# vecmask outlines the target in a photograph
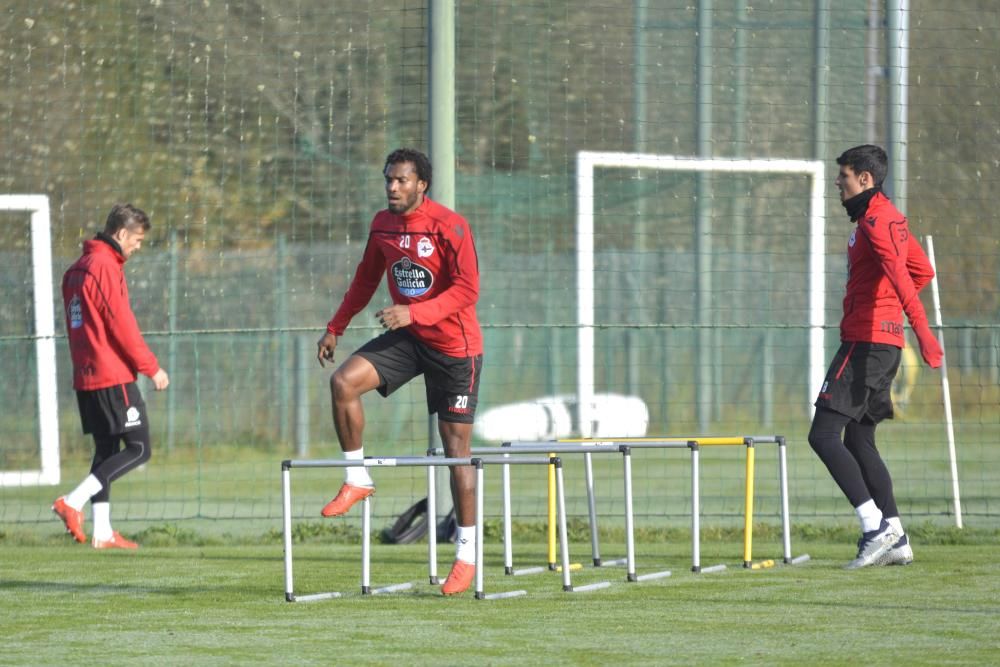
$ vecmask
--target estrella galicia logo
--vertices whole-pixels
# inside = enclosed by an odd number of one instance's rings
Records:
[[[433,276],[430,270],[418,264],[414,263],[408,257],[404,257],[392,265],[391,270],[392,276],[401,294],[411,298],[421,296],[429,291],[433,283]]]

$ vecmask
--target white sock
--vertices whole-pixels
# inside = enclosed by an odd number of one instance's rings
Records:
[[[460,560],[471,564],[475,564],[476,536],[476,527],[474,526],[457,526],[455,545],[456,545],[456,560]]]
[[[110,515],[110,503],[106,502],[96,502],[92,504],[93,528],[93,539],[104,541],[111,539],[113,531],[111,526]]]
[[[363,486],[370,487],[375,485],[369,473],[367,468],[358,466],[358,467],[346,467],[345,481],[354,486]],[[364,456],[363,447],[355,451],[343,452],[345,460],[352,461],[358,461],[363,460]]]
[[[881,510],[876,505],[872,499],[855,508],[855,511],[860,520],[862,532],[870,532],[879,528],[883,517]]]
[[[82,510],[83,506],[89,501],[91,497],[102,490],[103,486],[99,480],[91,473],[66,497],[66,503],[71,507],[79,511]]]
[[[886,518],[886,521],[893,527],[900,537],[905,534],[902,525],[900,518],[898,516],[896,517]]]

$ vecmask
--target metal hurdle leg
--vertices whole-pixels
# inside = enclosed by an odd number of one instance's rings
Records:
[[[779,467],[779,486],[780,496],[784,563],[788,564],[792,561],[790,534],[789,501],[787,489],[787,471],[786,450],[784,438],[779,438],[778,445]]]
[[[483,532],[484,510],[484,472],[482,459],[474,459],[476,478],[475,507],[476,540],[475,551],[475,599],[484,599],[483,580],[484,558]]]
[[[542,566],[536,566],[514,570],[513,563],[512,546],[513,542],[512,533],[512,515],[511,500],[512,496],[510,482],[510,464],[504,462],[501,466],[502,472],[502,484],[504,535],[504,563],[506,575],[521,576],[545,572],[546,568]],[[509,451],[502,454],[504,459],[510,459]],[[509,443],[504,443],[504,447],[509,447]]]
[[[699,573],[707,573],[725,570],[726,566],[722,564],[702,568],[700,564],[700,486],[699,445],[697,441],[691,441],[689,445],[692,456],[692,558],[692,572]]]
[[[484,476],[483,461],[479,459],[473,459],[476,470],[477,483],[476,488],[476,550],[475,558],[476,562],[475,581],[475,599],[499,599],[515,597],[526,595],[527,591],[517,590],[491,594],[485,594],[483,581],[484,559],[484,547],[483,543],[484,535],[483,523],[484,519]],[[509,467],[505,463],[504,468]]]
[[[510,457],[509,452],[504,452],[502,458],[473,458],[472,463],[476,468],[477,473],[476,496],[476,522],[477,526],[475,592],[476,599],[498,599],[515,597],[528,594],[524,589],[490,594],[485,594],[483,581],[484,569],[484,540],[483,536],[484,524],[484,463],[498,463],[505,474],[504,480],[505,494],[508,501],[510,496],[509,485],[509,468],[511,464],[539,464],[553,467],[551,462],[559,460],[522,457]],[[568,547],[566,539],[565,504],[561,499],[556,516],[562,539],[561,548],[568,560]],[[556,494],[562,499],[562,486],[561,467],[558,467],[555,479]],[[505,546],[505,569],[510,567],[509,534]],[[544,571],[545,568],[539,567],[533,569],[511,572],[515,575],[529,573],[529,571]],[[505,521],[509,524],[510,513],[509,502],[505,504]],[[567,577],[569,568],[565,566],[563,577]]]
[[[623,456],[625,507],[626,557],[627,581],[636,582],[635,561],[634,530],[634,520],[632,494],[632,482],[631,451],[630,447],[622,447],[621,452]]]
[[[697,441],[693,441],[688,444],[691,452],[691,481],[692,503],[691,529],[692,535],[692,572],[700,572],[700,500],[699,477],[699,447]]]
[[[284,553],[285,597],[287,601],[291,602],[295,600],[293,589],[292,554],[290,487],[290,468],[283,466],[281,471],[282,481],[283,525]]]
[[[594,485],[594,479],[591,452],[584,453],[585,471],[585,477],[587,490],[591,537],[592,553],[593,564],[596,568],[601,566],[601,559],[599,547],[599,533],[598,529]]]
[[[583,592],[605,588],[611,585],[609,581],[598,582],[574,588],[571,579],[571,569],[567,528],[563,470],[561,458],[555,457],[550,460],[554,463],[556,478],[556,487],[558,511],[558,524],[561,558],[561,566],[563,582],[563,591],[568,592]]]
[[[568,547],[568,540],[565,516],[565,499],[563,483],[563,471],[561,459],[553,456],[550,460],[553,465],[555,473],[555,483],[557,496],[558,516],[558,524],[562,569],[563,591],[572,592],[570,561]]]
[[[623,457],[625,505],[626,541],[626,558],[627,572],[626,581],[631,582],[639,582],[666,577],[671,575],[670,571],[655,572],[637,576],[635,563],[634,516],[632,467],[631,462],[631,447],[622,446],[621,450]]]
[[[295,596],[293,586],[292,530],[291,519],[291,497],[290,464],[285,460],[282,464],[282,494],[283,516],[284,563],[285,575],[285,599],[289,602],[301,602],[314,601],[341,597],[341,592],[329,592],[299,596]]]
[[[437,557],[437,525],[436,502],[436,466],[427,466],[427,503],[428,547],[428,578],[431,585],[439,584]],[[428,450],[428,456],[433,456],[433,450]]]
[[[362,514],[362,571],[361,592],[364,596],[371,593],[370,578],[370,496],[363,499]]]
[[[504,529],[503,533],[504,549],[504,563],[506,575],[514,575],[512,556],[512,516],[510,482],[510,465],[505,463],[501,465],[502,475],[502,487],[503,521]],[[504,454],[504,458],[509,458],[509,455]]]
[[[786,442],[783,436],[776,437],[778,447],[779,459],[779,472],[780,478],[779,483],[781,502],[781,514],[783,537],[783,556],[785,564],[801,564],[811,559],[808,553],[792,558],[788,486],[787,469]]]

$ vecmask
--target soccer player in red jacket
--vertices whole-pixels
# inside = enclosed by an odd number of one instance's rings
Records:
[[[468,457],[483,360],[482,338],[475,307],[479,290],[478,260],[471,230],[463,217],[427,197],[433,175],[427,156],[413,149],[399,149],[389,154],[383,169],[388,206],[372,220],[366,249],[341,304],[318,342],[317,357],[321,365],[333,360],[337,342],[353,317],[367,305],[385,275],[392,304],[375,313],[386,332],[359,348],[333,374],[330,381],[334,425],[346,460],[364,459],[362,436],[365,420],[360,396],[374,389],[386,397],[418,375],[424,375],[428,412],[437,414],[440,435],[447,457]],[[446,595],[460,594],[469,588],[475,573],[475,473],[470,466],[451,467],[451,487],[457,522],[456,558],[441,591]],[[328,517],[344,514],[355,503],[374,493],[374,484],[365,467],[347,467],[345,481],[335,498],[323,508],[322,515]]]
[[[913,552],[900,520],[888,469],[875,446],[875,431],[879,422],[894,415],[890,391],[905,346],[903,318],[904,312],[917,339],[923,359],[931,368],[941,367],[943,352],[928,324],[927,316],[917,293],[935,276],[925,253],[910,231],[906,219],[880,189],[889,168],[885,151],[878,146],[864,145],[848,149],[838,158],[839,172],[836,182],[843,205],[855,226],[848,240],[848,277],[841,324],[841,346],[833,359],[815,403],[816,411],[808,438],[810,444],[854,508],[862,527],[856,558],[847,565],[848,570],[872,565],[907,564],[913,561]]]
[[[51,508],[64,522],[68,532],[79,542],[86,542],[82,508],[90,499],[93,513],[93,547],[99,549],[135,549],[139,546],[112,529],[110,517],[110,486],[113,481],[150,459],[150,435],[145,403],[136,384],[137,372],[150,377],[156,390],[167,389],[169,378],[145,343],[130,306],[123,265],[141,245],[150,226],[148,214],[128,204],[117,204],[111,210],[103,231],[84,243],[82,256],[64,273],[62,285],[67,334],[73,366],[73,386],[76,391],[83,432],[92,435],[96,446],[90,473],[71,493],[57,499]]]

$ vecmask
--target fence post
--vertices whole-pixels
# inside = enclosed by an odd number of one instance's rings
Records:
[[[295,431],[296,453],[300,458],[308,455],[309,445],[309,377],[308,368],[311,349],[309,335],[303,334],[297,337],[297,343],[295,347],[295,398],[296,412]]]

